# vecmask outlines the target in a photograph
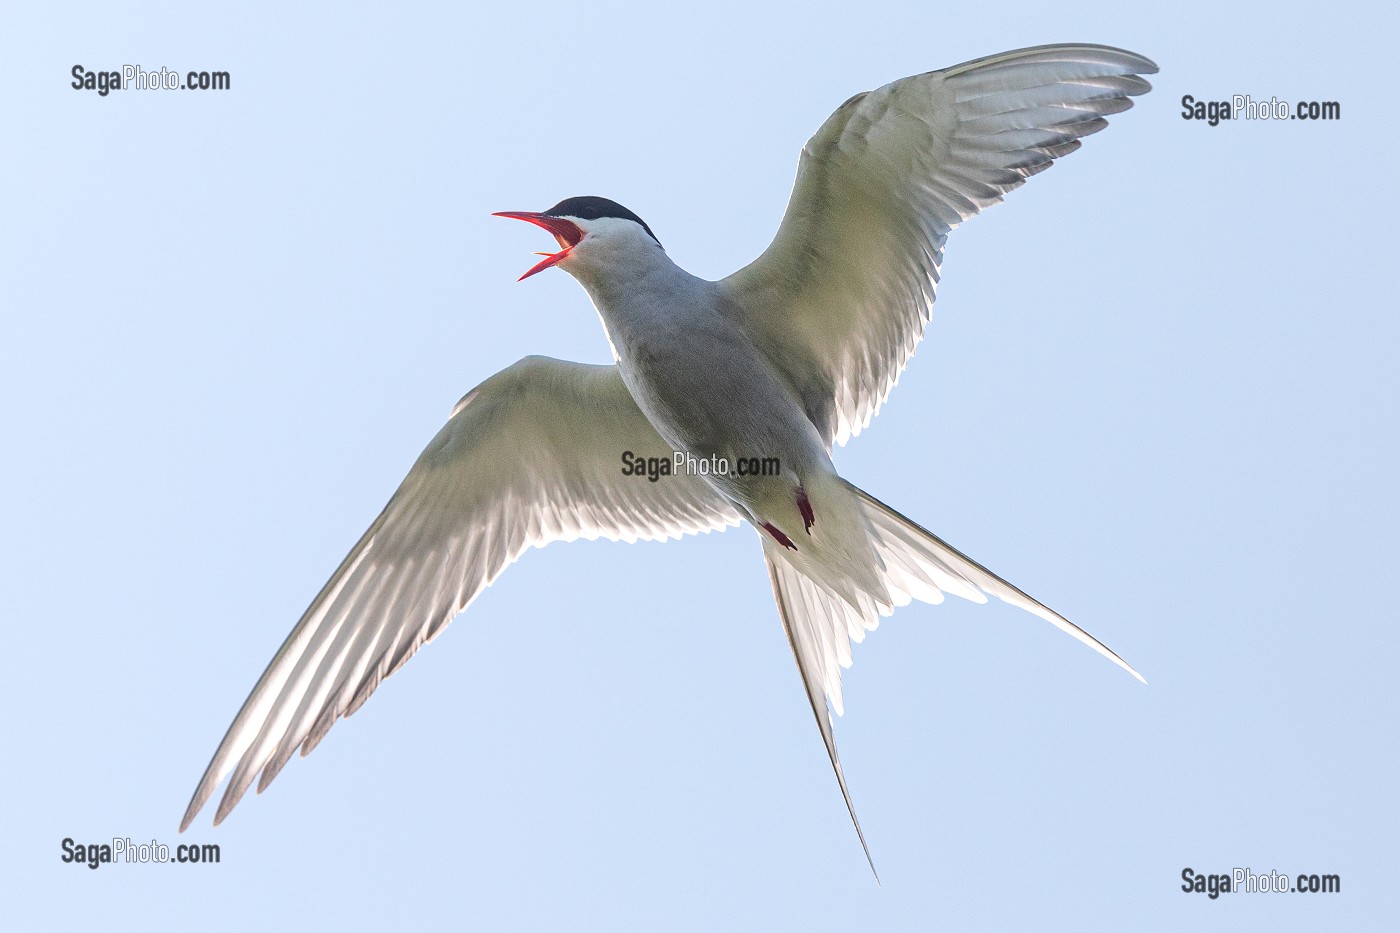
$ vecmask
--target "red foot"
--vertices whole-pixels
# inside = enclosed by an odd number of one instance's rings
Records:
[[[788,549],[797,550],[796,545],[780,530],[770,523],[765,522],[760,526],[766,531],[780,544]]]
[[[814,514],[806,493],[800,485],[796,492],[796,502],[804,522],[804,529],[810,536],[810,529],[815,524]]]

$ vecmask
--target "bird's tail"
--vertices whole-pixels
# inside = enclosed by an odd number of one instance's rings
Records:
[[[879,566],[880,590],[872,593],[865,588],[852,600],[847,587],[835,589],[820,579],[815,571],[767,536],[761,536],[770,577],[780,617],[847,806],[868,860],[870,855],[853,808],[836,749],[829,708],[842,713],[840,668],[851,666],[850,642],[861,642],[866,632],[877,627],[879,617],[913,600],[937,604],[947,592],[983,604],[987,593],[1039,616],[1094,649],[1142,681],[1141,677],[1128,663],[1088,633],[864,491],[841,480],[856,501]]]

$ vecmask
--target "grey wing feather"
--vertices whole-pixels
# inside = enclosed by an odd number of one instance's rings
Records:
[[[1106,125],[1105,117],[1127,110],[1151,86],[1139,76],[1158,70],[1149,59],[1124,50],[1092,45],[1058,45],[1018,50],[903,79],[850,99],[827,120],[803,149],[791,200],[774,241],[760,257],[723,281],[744,329],[790,379],[828,443],[843,444],[863,428],[877,412],[919,343],[929,320],[947,235],[961,222],[992,205]]]
[[[265,789],[298,748],[308,754],[339,718],[354,713],[381,683],[461,611],[528,547],[579,538],[664,539],[739,524],[739,514],[703,481],[679,475],[654,483],[621,474],[623,450],[639,456],[669,456],[670,452],[632,400],[614,366],[592,366],[532,356],[499,373],[468,394],[418,460],[394,496],[321,591],[268,666],[226,734],[195,791],[180,827],[185,830],[225,777],[230,778],[214,820],[222,822],[261,771],[258,790]]]

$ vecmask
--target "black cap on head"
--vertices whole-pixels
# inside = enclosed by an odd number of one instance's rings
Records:
[[[580,196],[565,199],[549,209],[545,213],[552,216],[563,217],[567,216],[588,220],[610,217],[630,220],[638,224],[660,245],[659,240],[644,221],[637,215],[625,207],[609,199],[595,196]]]

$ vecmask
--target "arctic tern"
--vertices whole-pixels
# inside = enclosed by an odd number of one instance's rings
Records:
[[[984,603],[987,593],[1045,619],[1139,677],[1127,663],[1092,636],[838,475],[829,455],[869,423],[895,384],[928,325],[948,232],[1049,166],[1149,90],[1150,59],[1098,45],[1051,45],[1014,51],[911,77],[848,99],[803,148],[791,200],[773,243],[753,262],[721,281],[701,280],[677,266],[641,217],[604,197],[572,197],[543,212],[503,212],[549,230],[560,246],[520,278],[557,266],[575,277],[593,301],[613,350],[615,365],[590,365],[529,356],[485,381],[462,398],[384,509],[311,604],[249,695],[203,775],[180,825],[184,831],[224,779],[230,778],[213,822],[221,822],[253,783],[265,790],[296,750],[308,754],[340,717],[350,715],[421,646],[435,636],[528,547],[577,539],[668,539],[748,522],[758,533],[781,620],[848,810],[869,859],[838,757],[828,707],[842,713],[840,670],[851,663],[851,647],[897,606],[954,595]],[[618,469],[623,451],[654,463],[686,456],[735,467],[703,475],[681,469],[647,483]]]

